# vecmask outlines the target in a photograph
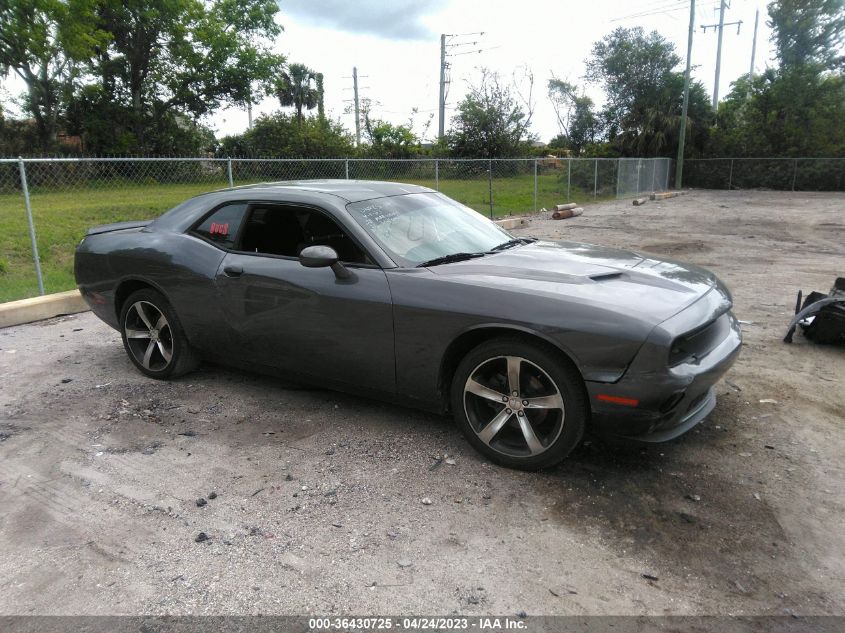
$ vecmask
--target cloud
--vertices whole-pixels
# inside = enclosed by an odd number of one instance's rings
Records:
[[[421,22],[421,17],[437,10],[445,4],[445,0],[437,0],[422,2],[418,0],[279,0],[282,13],[282,24],[285,13],[316,25],[354,33],[366,33],[389,39],[412,40],[430,39],[436,35]]]

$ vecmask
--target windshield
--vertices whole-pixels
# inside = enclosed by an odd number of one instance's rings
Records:
[[[368,200],[349,204],[347,208],[353,217],[398,265],[405,266],[416,266],[424,262],[459,253],[484,253],[512,238],[508,233],[473,210],[439,193],[419,193]]]

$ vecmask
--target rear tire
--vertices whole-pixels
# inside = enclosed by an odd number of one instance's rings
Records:
[[[581,442],[588,417],[587,403],[583,381],[577,369],[554,348],[516,337],[494,339],[481,344],[468,353],[458,365],[451,387],[451,406],[457,423],[471,445],[492,461],[503,466],[523,470],[535,470],[550,467],[562,461]]]
[[[161,293],[151,288],[145,288],[132,293],[126,300],[121,309],[120,321],[123,344],[129,358],[142,374],[157,379],[168,379],[178,377],[195,369],[199,362],[199,357],[190,345],[173,308]]]

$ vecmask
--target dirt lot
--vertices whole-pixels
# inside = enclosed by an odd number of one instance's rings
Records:
[[[557,222],[536,217],[518,233],[628,247],[710,267],[731,286],[746,338],[742,358],[718,387],[719,405],[707,421],[677,442],[652,448],[613,448],[589,439],[565,464],[550,472],[527,474],[491,466],[472,451],[449,420],[350,396],[306,389],[209,365],[171,384],[144,379],[127,361],[118,335],[88,313],[0,331],[0,614],[279,613],[715,614],[845,614],[845,415],[845,350],[811,345],[799,335],[791,347],[780,342],[799,288],[828,291],[835,275],[845,273],[845,194],[701,192],[637,208],[625,201],[590,206],[580,218]]]

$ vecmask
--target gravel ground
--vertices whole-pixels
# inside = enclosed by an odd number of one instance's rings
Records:
[[[624,201],[590,205],[581,217],[558,222],[536,216],[518,233],[620,246],[704,265],[718,273],[734,291],[737,316],[746,321],[743,356],[718,388],[719,404],[707,421],[679,441],[651,448],[613,447],[589,439],[560,468],[532,475],[495,467],[474,454],[448,419],[337,393],[316,391],[210,365],[170,384],[147,380],[131,367],[117,334],[88,313],[0,331],[0,614],[302,614],[425,613],[504,614],[845,614],[845,476],[842,463],[845,350],[808,344],[799,334],[791,347],[780,342],[799,288],[827,291],[844,264],[845,194],[697,192],[637,208]]]

